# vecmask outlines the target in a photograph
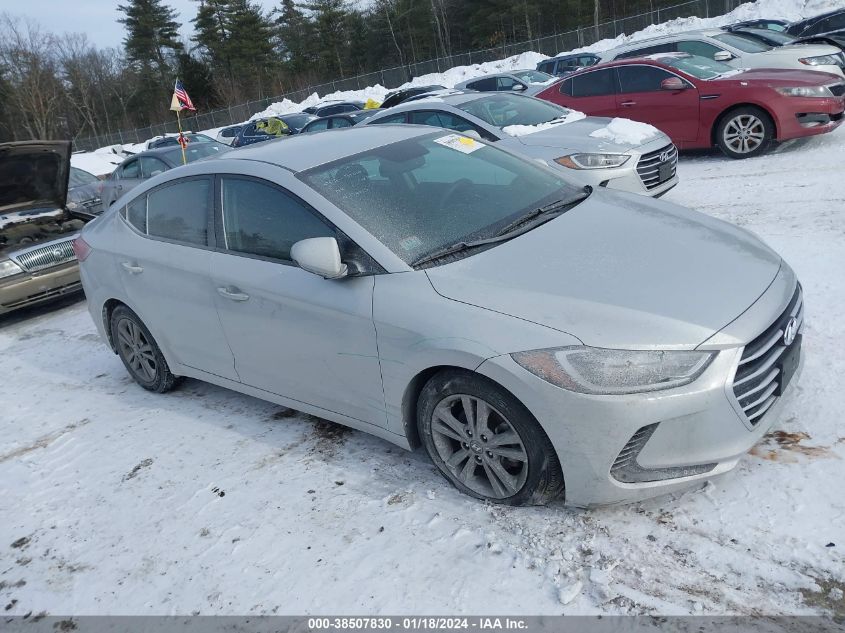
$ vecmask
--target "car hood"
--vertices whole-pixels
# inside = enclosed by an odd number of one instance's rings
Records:
[[[576,147],[581,151],[601,150],[607,152],[616,152],[623,153],[638,145],[605,138],[595,138],[590,136],[591,133],[604,128],[611,122],[610,118],[589,116],[575,121],[557,123],[550,127],[533,132],[513,137],[524,145],[536,147],[548,147],[552,148],[571,147]],[[658,132],[654,138],[650,138],[645,142],[652,142],[659,136]]]
[[[473,256],[425,270],[435,290],[444,297],[547,326],[579,338],[585,345],[623,349],[693,349],[731,322],[757,300],[774,280],[782,264],[779,256],[749,232],[732,225],[680,207],[630,194],[612,194],[598,191],[570,211],[525,234]]]
[[[712,83],[727,83],[733,85],[767,86],[774,87],[793,87],[826,85],[832,82],[841,81],[841,77],[829,73],[811,70],[789,69],[747,69],[740,73],[732,75],[724,79],[716,79]]]
[[[66,205],[70,162],[71,144],[66,141],[29,141],[0,144],[0,213],[15,212],[48,207],[62,208]]]

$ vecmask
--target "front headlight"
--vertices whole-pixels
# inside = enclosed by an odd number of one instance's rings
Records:
[[[0,278],[8,277],[17,274],[24,272],[16,263],[10,260],[4,260],[0,262]]]
[[[839,61],[838,56],[834,55],[824,55],[822,56],[818,56],[798,59],[800,62],[806,65],[814,66],[825,65],[838,65]]]
[[[521,366],[542,379],[561,388],[582,393],[600,395],[627,394],[663,390],[689,384],[703,372],[715,356],[716,352],[682,351],[639,351],[617,350],[580,346],[565,347],[514,353],[510,356]]]
[[[570,169],[597,169],[618,167],[624,164],[629,160],[630,156],[622,154],[584,153],[579,153],[561,157],[554,160],[557,163]]]
[[[830,90],[825,86],[809,86],[805,87],[793,87],[775,88],[776,91],[782,95],[793,97],[831,97],[833,96]]]

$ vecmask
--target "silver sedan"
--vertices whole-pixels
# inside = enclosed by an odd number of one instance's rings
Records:
[[[800,366],[803,312],[800,287],[789,265],[751,234],[725,222],[643,196],[572,187],[556,171],[466,136],[439,129],[385,125],[272,141],[163,173],[137,187],[84,229],[75,245],[91,315],[102,336],[142,388],[164,393],[185,377],[206,381],[363,430],[408,449],[422,444],[441,473],[461,491],[484,500],[515,505],[542,503],[561,497],[575,506],[621,502],[685,488],[731,470],[777,419],[777,411]]]
[[[444,127],[494,143],[506,150],[540,161],[562,172],[572,182],[660,197],[678,183],[677,168],[678,154],[669,137],[652,126],[619,119],[611,126],[610,118],[590,117],[549,102],[517,94],[444,91],[390,108],[357,125],[369,125],[405,123]],[[633,127],[636,134],[625,134],[625,127]],[[613,131],[622,121],[623,134]]]

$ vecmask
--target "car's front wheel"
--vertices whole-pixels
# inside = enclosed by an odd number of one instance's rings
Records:
[[[532,415],[512,395],[482,376],[458,370],[447,370],[432,377],[424,387],[419,398],[417,412],[420,436],[433,462],[447,480],[464,493],[491,502],[517,506],[545,504],[559,496],[564,488],[561,467],[550,441]]]
[[[735,109],[724,115],[719,121],[716,131],[716,141],[721,150],[728,156],[735,159],[748,158],[764,153],[770,146],[774,137],[774,126],[768,114],[759,108],[749,106]]]
[[[177,382],[177,377],[173,375],[159,347],[147,328],[136,314],[126,306],[121,305],[114,309],[110,318],[111,335],[119,356],[130,374],[140,386],[148,390],[161,393],[171,390]]]

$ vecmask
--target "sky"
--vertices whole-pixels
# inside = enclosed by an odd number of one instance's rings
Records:
[[[116,22],[119,15],[117,7],[123,0],[0,0],[0,12],[30,18],[39,23],[45,30],[60,34],[64,32],[81,32],[87,34],[91,42],[101,48],[121,46],[124,35],[124,26]],[[166,4],[174,8],[180,15],[178,20],[182,25],[181,34],[187,38],[192,34],[192,26],[190,20],[194,17],[198,3],[194,0],[166,0]],[[281,3],[274,0],[256,0],[268,11]]]

